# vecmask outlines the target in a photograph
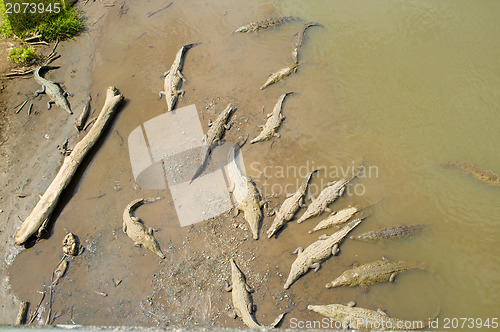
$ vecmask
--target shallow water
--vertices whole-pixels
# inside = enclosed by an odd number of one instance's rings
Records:
[[[68,230],[78,235],[88,250],[75,259],[57,290],[56,309],[66,313],[56,322],[71,323],[69,309],[77,323],[100,325],[152,325],[158,322],[144,317],[144,302],[152,293],[151,275],[211,245],[190,233],[201,234],[208,225],[180,228],[171,197],[166,191],[135,190],[126,140],[134,128],[167,110],[165,101],[157,98],[163,87],[162,74],[169,68],[179,47],[190,42],[203,42],[187,52],[183,73],[187,79],[179,107],[196,104],[203,127],[231,102],[238,108],[226,140],[235,141],[248,133],[253,139],[281,93],[293,91],[283,104],[286,118],[277,141],[244,146],[243,151],[248,176],[252,177],[264,198],[280,194],[270,199],[272,208],[282,203],[285,191],[294,191],[307,170],[323,169],[312,181],[311,193],[316,193],[329,181],[338,179],[336,172],[347,172],[362,162],[370,171],[349,186],[348,194],[330,207],[335,210],[350,204],[366,205],[384,199],[368,211],[370,215],[352,234],[398,224],[431,224],[430,229],[411,238],[381,243],[364,243],[347,240],[341,246],[341,256],[327,260],[318,273],[311,272],[296,281],[286,293],[294,302],[282,326],[290,326],[291,319],[318,320],[322,318],[306,309],[308,304],[347,303],[350,299],[371,310],[382,306],[391,316],[408,319],[428,319],[440,308],[440,318],[491,318],[498,314],[500,287],[500,228],[500,187],[492,187],[443,164],[450,160],[467,160],[500,173],[500,131],[496,130],[500,87],[498,1],[438,1],[313,1],[258,1],[250,5],[243,1],[179,2],[148,19],[147,14],[165,6],[165,1],[153,0],[141,7],[125,1],[128,11],[119,17],[119,6],[111,8],[96,46],[92,91],[96,105],[102,105],[105,88],[115,84],[128,101],[74,190],[74,195],[59,214],[50,241],[42,241],[17,257],[10,270],[12,288],[19,298],[34,297],[24,284],[45,285],[59,258],[60,240]],[[306,233],[322,219],[318,216],[299,225],[291,222],[277,238],[269,240],[264,235],[273,218],[265,217],[259,242],[244,241],[242,249],[251,250],[255,258],[243,268],[252,282],[267,276],[260,289],[272,295],[253,295],[258,301],[257,320],[267,322],[278,312],[276,296],[281,290],[294,257],[287,254],[299,246],[307,246],[324,232]],[[363,264],[383,257],[425,262],[434,273],[418,271],[398,276],[396,284],[373,285],[368,292],[361,289],[326,289],[322,287],[355,262]],[[136,197],[165,195],[167,199],[137,210],[148,225],[161,229],[156,236],[168,256],[170,246],[182,249],[185,254],[160,264],[152,253],[134,248],[130,239],[121,233],[121,215],[126,204]],[[317,21],[323,26],[308,29],[298,72],[260,92],[259,88],[270,74],[290,62],[294,36],[305,21]],[[304,19],[254,34],[230,34],[234,29],[251,21],[289,14]],[[221,311],[231,298],[224,294],[212,302]],[[241,322],[215,317],[218,325],[241,326]],[[240,238],[248,233],[235,228],[233,235]],[[220,261],[220,272],[228,273],[226,261]],[[114,287],[111,278],[124,280],[121,286]],[[38,274],[24,274],[27,264]],[[188,323],[206,325],[208,319]],[[185,237],[195,240],[185,245]],[[106,298],[93,291],[108,293]],[[227,215],[220,222],[231,222]]]

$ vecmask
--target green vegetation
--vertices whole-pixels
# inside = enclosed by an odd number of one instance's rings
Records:
[[[83,29],[82,15],[74,6],[66,6],[64,1],[54,0],[31,0],[37,7],[30,7],[22,4],[28,2],[25,0],[0,0],[0,34],[5,38],[16,36],[23,38],[30,35],[41,34],[43,40],[50,41],[58,39],[63,39],[70,38],[74,36]],[[8,9],[12,13],[6,13]]]
[[[24,65],[25,64],[29,64],[34,60],[35,60],[39,59],[39,55],[36,51],[33,46],[25,45],[22,46],[18,48],[12,48],[9,55],[9,59],[14,62],[18,64]]]

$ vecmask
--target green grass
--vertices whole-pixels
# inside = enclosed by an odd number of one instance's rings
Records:
[[[84,28],[82,14],[78,12],[77,8],[71,6],[67,7],[58,0],[37,0],[36,3],[44,6],[45,9],[50,5],[53,10],[55,3],[60,3],[60,12],[58,13],[45,11],[41,13],[37,11],[36,13],[22,12],[18,13],[6,14],[6,4],[10,3],[12,4],[17,3],[21,4],[20,8],[25,8],[22,4],[27,0],[0,0],[0,34],[5,38],[9,38],[15,36],[22,38],[36,34],[41,34],[43,40],[49,41],[66,39],[74,36]]]
[[[8,59],[20,65],[31,64],[34,59],[35,61],[40,58],[39,54],[36,51],[33,46],[25,45],[22,46],[17,48],[15,48],[11,49]]]

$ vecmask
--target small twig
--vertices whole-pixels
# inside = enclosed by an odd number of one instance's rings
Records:
[[[16,112],[17,115],[22,109],[28,101],[28,99],[25,100],[25,101],[19,108]]]
[[[28,116],[31,115],[31,111],[33,107],[33,103],[31,103],[29,108],[28,111]]]
[[[149,18],[154,15],[170,7],[173,3],[172,1],[171,3],[164,7],[154,12],[148,14],[147,17]]]
[[[96,293],[98,295],[105,297],[107,297],[108,294],[101,292],[97,291],[94,291],[94,293]]]
[[[40,34],[41,35],[37,35],[29,37],[24,39],[25,42],[28,42],[39,39],[43,36]]]
[[[38,292],[42,294],[42,296],[39,303],[38,304],[35,310],[35,311],[30,318],[28,325],[32,323],[37,316],[38,315],[38,311],[44,299],[46,293],[45,291],[43,292]]]
[[[62,56],[59,55],[54,55],[52,58],[48,59],[45,63],[45,65],[47,65],[59,58]]]
[[[43,45],[44,45],[48,46],[49,44],[47,42],[43,41],[40,41],[36,42],[29,42],[28,44],[32,46]]]
[[[102,16],[97,19],[90,25],[91,27],[95,25],[101,18],[105,16],[105,14],[102,15]]]

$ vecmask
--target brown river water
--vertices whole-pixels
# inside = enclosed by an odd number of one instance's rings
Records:
[[[289,311],[281,326],[294,327],[293,322],[319,320],[323,317],[307,310],[309,304],[346,303],[353,300],[361,307],[384,310],[392,317],[423,321],[439,313],[440,330],[448,318],[492,319],[500,314],[500,187],[492,187],[443,164],[451,160],[465,160],[500,173],[499,107],[500,103],[500,30],[498,1],[254,1],[174,1],[169,8],[147,17],[170,2],[153,0],[144,2],[118,1],[114,7],[101,9],[106,14],[92,44],[92,104],[100,110],[106,86],[115,85],[127,99],[103,141],[59,209],[50,237],[19,253],[7,271],[14,296],[37,304],[40,296],[36,291],[49,288],[50,276],[62,254],[59,243],[69,230],[78,235],[86,251],[71,260],[67,274],[54,289],[53,310],[59,316],[54,324],[171,326],[243,326],[243,322],[226,317],[232,297],[222,289],[230,275],[229,258],[234,256],[255,289],[256,319],[268,325],[280,311]],[[310,271],[285,291],[283,286],[294,258],[290,253],[297,247],[309,245],[327,231],[307,234],[326,214],[298,224],[291,222],[274,240],[264,236],[274,217],[265,216],[258,241],[253,241],[241,214],[235,218],[230,213],[187,227],[180,227],[170,190],[135,189],[126,137],[138,126],[166,111],[166,101],[157,97],[163,86],[162,74],[169,69],[180,46],[201,41],[186,54],[183,73],[187,80],[182,86],[186,92],[178,107],[195,104],[205,133],[208,119],[214,120],[229,102],[237,107],[225,139],[232,143],[247,134],[253,139],[280,95],[293,90],[284,103],[285,120],[278,139],[242,147],[247,174],[254,180],[263,198],[270,202],[265,214],[283,202],[286,192],[294,192],[306,172],[318,167],[321,171],[312,180],[311,195],[363,162],[367,169],[331,207],[334,211],[353,203],[362,206],[381,201],[366,212],[368,216],[351,234],[393,225],[430,224],[429,228],[411,238],[368,244],[347,239],[341,246],[341,255],[326,260],[318,272]],[[355,263],[365,264],[381,257],[426,263],[430,271],[414,271],[398,276],[394,284],[379,284],[367,288],[324,289],[324,285]],[[123,208],[134,198],[165,195],[165,199],[138,209],[137,214],[150,227],[158,228],[156,237],[167,257],[164,261],[142,247],[137,249],[121,229]],[[317,21],[323,26],[309,28],[300,56],[298,72],[264,90],[258,90],[270,73],[291,62],[294,35],[306,21]],[[290,15],[302,18],[274,29],[247,34],[230,34],[235,28],[252,21]]]

